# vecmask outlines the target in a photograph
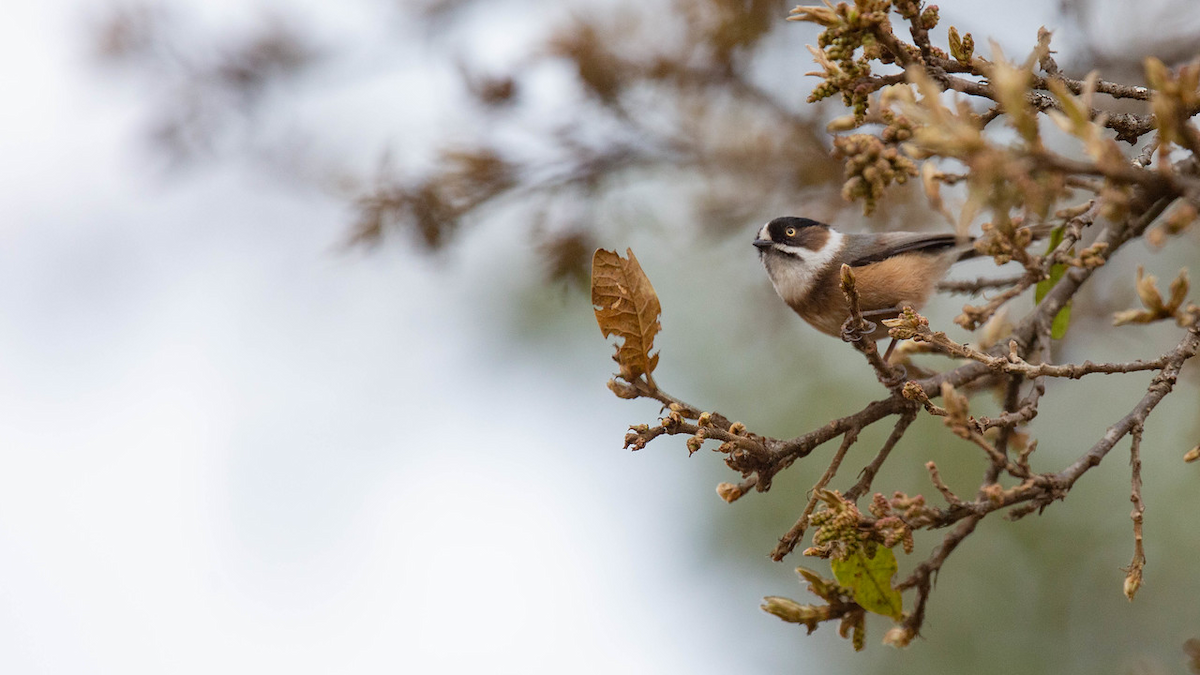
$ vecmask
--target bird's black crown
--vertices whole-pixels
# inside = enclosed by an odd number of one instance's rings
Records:
[[[810,248],[818,248],[820,243],[824,242],[828,235],[829,225],[807,218],[791,216],[777,217],[767,224],[767,232],[770,240],[777,243]]]

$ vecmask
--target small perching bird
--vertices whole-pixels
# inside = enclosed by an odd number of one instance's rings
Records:
[[[789,216],[776,218],[760,228],[754,245],[777,293],[792,309],[817,330],[832,336],[841,336],[843,325],[849,317],[849,308],[840,285],[840,270],[843,264],[853,267],[862,315],[877,327],[867,336],[876,339],[887,336],[888,330],[880,321],[897,317],[906,306],[915,309],[921,308],[954,263],[974,256],[973,239],[954,235],[905,232],[854,234],[839,232],[828,225],[811,219]]]

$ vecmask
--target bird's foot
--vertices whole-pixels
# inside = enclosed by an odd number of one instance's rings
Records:
[[[841,328],[841,338],[847,342],[860,342],[875,331],[878,325],[873,322],[862,318],[860,326],[854,326],[854,318],[848,318]]]
[[[880,374],[879,379],[880,383],[889,389],[895,389],[901,386],[907,381],[908,377],[906,368],[902,364],[890,365],[891,375],[887,376]]]

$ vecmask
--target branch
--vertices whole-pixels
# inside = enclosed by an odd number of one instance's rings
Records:
[[[1141,477],[1141,470],[1140,447],[1143,429],[1140,424],[1134,427],[1132,431],[1131,458],[1131,500],[1134,506],[1131,516],[1133,523],[1135,550],[1130,566],[1126,570],[1127,574],[1124,585],[1124,592],[1129,600],[1133,600],[1140,586],[1142,578],[1142,571],[1146,562],[1143,544],[1142,522],[1145,508],[1141,495],[1142,482]]]
[[[1113,113],[1095,108],[1089,108],[1089,120],[1103,119],[1103,126],[1116,132],[1116,139],[1133,144],[1142,136],[1157,128],[1158,120],[1154,114]],[[929,73],[946,88],[998,102],[999,98],[992,85],[945,74],[956,67],[958,62],[934,56],[928,64],[938,71]],[[1062,110],[1061,105],[1054,97],[1041,92],[1049,91],[1048,79],[1033,76],[1032,89],[1027,96],[1029,103],[1040,112],[1051,109]],[[1096,90],[1120,98],[1129,98],[1137,100],[1149,100],[1151,91],[1145,88],[1104,81],[1102,90],[1099,81]],[[1080,81],[1059,77],[1073,93],[1080,93],[1084,84]],[[1184,110],[1187,119],[1200,113],[1200,104],[1195,104]]]
[[[810,491],[810,498],[798,520],[781,539],[770,555],[773,560],[779,561],[793,550],[798,541],[802,539],[809,522],[809,518],[815,507],[820,500],[820,493],[835,475],[841,463],[849,449],[856,441],[860,430],[856,428],[851,428],[844,434],[843,441],[827,469]]]
[[[973,280],[953,280],[940,282],[937,287],[938,292],[955,294],[976,295],[985,290],[1010,287],[1021,282],[1026,275],[1022,275],[999,278],[980,278]]]
[[[1036,385],[1028,403],[1022,406],[1019,397],[1023,378],[1017,375],[1011,375],[1005,389],[1004,413],[996,420],[982,418],[978,421],[984,430],[998,425],[1000,429],[996,444],[997,451],[1007,457],[1009,439],[1016,424],[1029,422],[1037,413],[1037,403],[1042,393]],[[983,484],[984,486],[996,483],[1001,469],[995,462],[987,467]],[[1038,383],[1044,392],[1044,380],[1039,378]],[[1021,466],[1027,470],[1028,466]]]
[[[917,409],[913,407],[902,412],[894,427],[892,432],[875,457],[860,473],[860,480],[843,495],[847,500],[856,501],[869,490],[874,478],[892,450],[902,437],[908,427],[917,415]]]
[[[1097,78],[1094,85],[1094,91],[1118,98],[1146,101],[1150,100],[1152,92],[1149,88],[1135,85],[1125,85]],[[1071,78],[1062,74],[1057,63],[1048,51],[1040,58],[1040,66],[1051,78],[1062,82],[1071,93],[1079,95],[1085,91],[1086,82]],[[1047,79],[1035,76],[1032,87],[1046,91],[1050,90]]]
[[[777,441],[767,440],[766,445],[771,454],[772,469],[771,475],[785,468],[797,459],[807,456],[818,446],[854,427],[863,428],[885,417],[913,410],[916,404],[902,397],[892,396],[871,403],[856,413],[835,420],[816,430],[786,441]]]
[[[1098,464],[1119,440],[1136,428],[1141,428],[1149,414],[1173,388],[1184,363],[1195,355],[1200,347],[1200,326],[1193,325],[1187,331],[1180,343],[1166,355],[1166,364],[1160,373],[1154,377],[1141,401],[1122,419],[1107,429],[1104,437],[1076,461],[1053,477],[1055,481],[1069,488],[1087,471]]]
[[[951,340],[942,332],[933,332],[923,324],[912,337],[918,341],[933,345],[949,355],[972,360],[983,364],[993,371],[1030,378],[1049,377],[1079,379],[1089,374],[1100,373],[1111,374],[1136,372],[1161,369],[1169,362],[1168,354],[1152,360],[1138,360],[1122,363],[1095,363],[1087,359],[1081,363],[1057,365],[1051,364],[1031,364],[1020,358],[1015,339],[1009,342],[1010,353],[1004,358],[990,355]]]
[[[947,558],[967,536],[971,534],[983,515],[972,515],[961,522],[952,532],[948,533],[930,558],[919,565],[907,579],[897,585],[897,589],[902,590],[916,587],[918,595],[914,611],[904,619],[903,626],[913,635],[917,635],[922,625],[928,598],[932,589],[931,579],[941,568]]]

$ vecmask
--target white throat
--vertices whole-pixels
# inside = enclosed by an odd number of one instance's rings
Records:
[[[790,305],[801,301],[806,298],[816,282],[818,277],[840,254],[844,246],[844,234],[830,229],[828,238],[820,250],[813,250],[803,247],[776,243],[772,245],[773,251],[762,256],[763,263],[778,295]],[[767,238],[767,229],[765,225],[759,234],[759,238]]]

